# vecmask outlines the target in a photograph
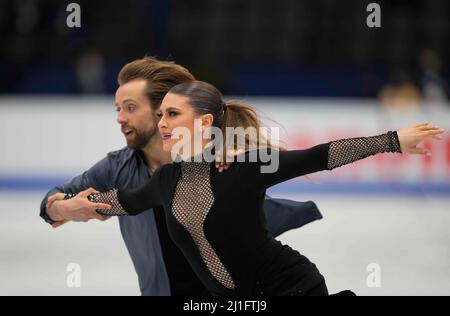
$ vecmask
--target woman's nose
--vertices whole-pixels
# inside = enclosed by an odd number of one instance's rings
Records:
[[[161,128],[166,128],[167,126],[167,124],[163,115],[158,123],[158,127]]]

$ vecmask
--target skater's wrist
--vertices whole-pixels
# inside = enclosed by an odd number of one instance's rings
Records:
[[[57,222],[61,221],[65,219],[62,215],[61,208],[61,203],[65,202],[62,200],[54,200],[47,206],[46,211],[47,216],[52,220],[52,221]]]

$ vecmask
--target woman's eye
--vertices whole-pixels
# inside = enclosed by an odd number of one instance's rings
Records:
[[[169,117],[173,117],[173,116],[177,115],[177,113],[173,111],[169,111],[169,113],[168,111]]]
[[[160,118],[163,116],[162,112],[158,112],[157,114],[156,112],[156,116]]]

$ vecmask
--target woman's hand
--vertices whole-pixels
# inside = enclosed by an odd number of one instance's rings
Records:
[[[426,123],[415,125],[400,129],[397,132],[401,148],[402,153],[415,154],[429,155],[430,153],[428,149],[421,147],[417,147],[422,141],[428,138],[432,138],[437,140],[441,140],[440,135],[445,131],[438,127],[434,126],[430,126]]]

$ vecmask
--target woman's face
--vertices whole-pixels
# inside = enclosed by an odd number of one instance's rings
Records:
[[[205,120],[204,119],[205,115],[200,116],[196,116],[192,107],[188,101],[188,97],[170,93],[168,93],[163,99],[158,116],[160,116],[160,120],[158,124],[159,131],[162,138],[164,151],[170,151],[183,157],[190,157],[195,155],[201,148],[203,142],[201,138],[204,127]],[[200,149],[193,146],[200,146]],[[196,141],[193,140],[197,137]]]

